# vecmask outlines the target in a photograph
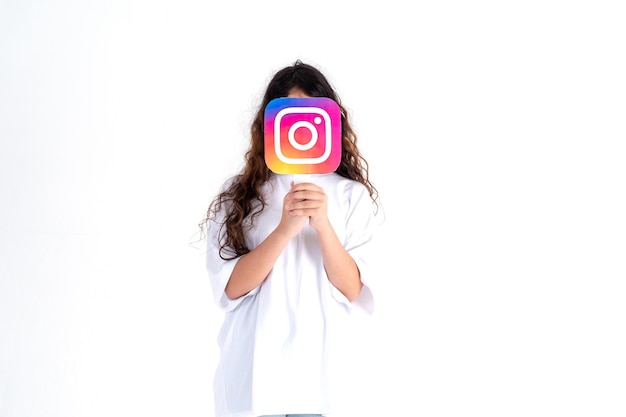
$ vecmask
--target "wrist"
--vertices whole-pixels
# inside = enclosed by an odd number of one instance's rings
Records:
[[[330,232],[333,232],[334,230],[331,225],[329,220],[327,218],[323,220],[318,219],[311,223],[313,224],[311,224],[318,234],[322,234]]]
[[[287,242],[296,235],[297,235],[298,232],[294,232],[292,229],[281,223],[273,230],[271,234],[276,238],[281,241]]]

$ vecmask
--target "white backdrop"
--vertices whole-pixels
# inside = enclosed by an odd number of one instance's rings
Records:
[[[380,235],[386,269],[380,280],[379,304],[366,347],[355,355],[360,385],[346,389],[347,415],[482,416],[623,416],[626,412],[626,315],[624,281],[626,277],[626,152],[625,17],[614,1],[440,2],[320,2],[83,1],[1,1],[0,8],[0,417],[155,416],[212,416],[213,408],[211,381],[217,353],[215,341],[220,318],[213,306],[200,248],[191,245],[208,202],[223,180],[240,167],[249,125],[269,76],[299,58],[320,67],[330,78],[350,112],[387,217]]]

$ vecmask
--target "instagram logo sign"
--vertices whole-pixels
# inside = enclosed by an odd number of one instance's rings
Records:
[[[278,174],[321,174],[334,172],[339,165],[341,158],[341,115],[339,107],[331,98],[280,98],[270,101],[265,110],[264,126],[265,150],[265,160],[269,169]]]

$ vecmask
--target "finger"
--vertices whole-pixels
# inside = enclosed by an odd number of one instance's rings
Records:
[[[306,200],[307,199],[312,199],[317,200],[320,198],[316,198],[313,194],[308,194],[305,192],[289,192],[285,197],[285,203],[289,204],[292,203]]]
[[[323,202],[322,202],[318,200],[304,200],[302,201],[297,201],[289,204],[288,209],[289,210],[316,210],[322,207],[323,207]]]
[[[297,190],[293,192],[293,198],[301,200],[318,200],[322,201],[326,199],[326,195],[323,191],[313,190]]]
[[[299,209],[297,210],[291,210],[289,211],[289,215],[295,217],[313,217],[317,214],[317,210],[307,209]]]

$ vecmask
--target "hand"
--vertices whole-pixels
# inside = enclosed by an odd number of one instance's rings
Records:
[[[310,226],[319,231],[330,226],[327,214],[327,197],[322,188],[312,183],[300,183],[295,185],[292,181],[291,189],[287,194],[284,201],[284,210],[287,210],[288,215],[297,218],[309,219]]]
[[[306,223],[309,217],[303,216],[297,216],[290,213],[289,207],[292,203],[294,198],[293,191],[294,184],[292,180],[290,190],[285,196],[283,200],[283,207],[281,219],[278,228],[285,233],[291,238],[299,234],[302,229]]]

